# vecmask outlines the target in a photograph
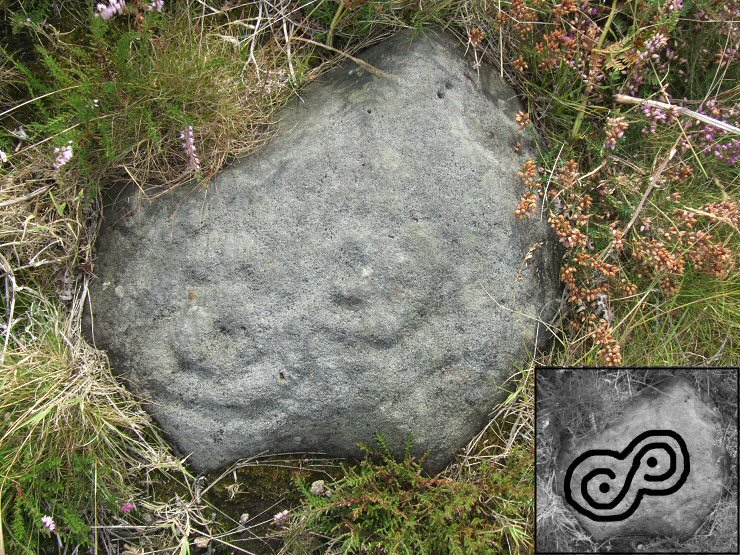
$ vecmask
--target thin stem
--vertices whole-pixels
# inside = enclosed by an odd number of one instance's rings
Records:
[[[84,86],[81,84],[79,84],[56,90],[50,92],[33,98],[12,107],[1,113],[0,114],[0,118],[28,104],[32,103],[49,96],[73,89],[78,88]]]
[[[659,179],[665,170],[669,162],[672,160],[676,153],[680,138],[675,141],[668,154],[662,162],[658,169],[652,176],[649,184],[630,220],[622,231],[622,238],[626,237],[630,230],[634,225],[643,209],[645,204],[656,185]]]
[[[345,3],[341,2],[338,7],[330,26],[328,33],[326,42],[328,46],[332,46],[334,33],[337,26],[345,9]]]

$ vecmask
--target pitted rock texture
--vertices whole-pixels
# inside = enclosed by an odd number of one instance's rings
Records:
[[[625,518],[607,521],[596,520],[574,508],[567,500],[565,504],[588,532],[598,541],[613,537],[636,536],[669,536],[684,539],[691,536],[712,511],[720,497],[727,476],[729,459],[723,445],[723,434],[718,410],[710,400],[703,400],[691,384],[681,379],[672,379],[653,389],[646,389],[634,398],[620,419],[599,433],[583,439],[568,441],[559,458],[558,484],[563,492],[568,481],[567,469],[583,455],[604,450],[623,452],[633,441],[637,446],[622,460],[608,456],[590,454],[582,463],[573,465],[576,470],[571,482],[580,485],[582,477],[586,477],[586,491],[595,503],[606,505],[618,499],[631,465],[636,469],[626,494],[614,508],[598,509],[591,505],[586,508],[598,517],[617,517],[631,507],[638,487],[655,491],[677,487],[673,493],[660,495],[644,494],[634,511]],[[573,497],[581,507],[585,505],[579,487],[573,487]],[[684,442],[689,464],[681,453],[681,441],[677,441],[674,434]],[[599,469],[610,469],[614,474],[613,480]],[[676,454],[672,472],[670,450]],[[641,434],[650,436],[639,441]],[[642,457],[635,456],[644,448]],[[667,447],[655,447],[663,442]]]
[[[198,470],[207,470],[258,452],[318,451],[338,456],[358,455],[357,442],[373,445],[376,431],[385,434],[396,449],[411,435],[416,455],[429,451],[428,469],[440,469],[479,430],[503,393],[498,389],[544,335],[535,318],[547,318],[558,305],[555,253],[540,217],[522,223],[512,216],[523,188],[516,173],[531,152],[514,153],[514,146],[525,137],[513,120],[520,107],[511,88],[486,66],[478,74],[453,37],[433,32],[422,38],[401,34],[366,51],[361,57],[393,78],[372,74],[352,63],[343,64],[307,87],[283,112],[279,136],[257,154],[241,161],[220,174],[206,191],[196,186],[147,203],[134,186],[120,193],[108,211],[97,247],[97,278],[91,290],[95,340],[132,387],[151,401],[149,409],[165,431]]]

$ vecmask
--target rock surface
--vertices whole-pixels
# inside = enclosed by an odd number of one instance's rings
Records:
[[[672,536],[684,539],[692,535],[714,508],[720,497],[727,474],[727,455],[723,447],[719,413],[711,401],[703,401],[691,384],[682,379],[671,379],[655,389],[646,389],[634,398],[621,418],[598,434],[576,441],[562,450],[559,461],[558,482],[563,491],[567,506],[596,541],[619,536]],[[580,485],[585,482],[585,491],[595,503],[605,505],[602,509],[585,500]],[[603,449],[621,453],[625,459],[597,453]],[[625,488],[625,480],[634,466],[634,473],[629,486]],[[636,502],[636,493],[641,489],[645,492]],[[675,456],[675,467],[671,467],[671,451]],[[604,469],[612,470],[614,477],[604,473]],[[623,488],[626,494],[616,503]]]
[[[149,409],[172,440],[198,470],[213,469],[238,458],[263,452],[318,451],[338,456],[358,455],[357,442],[372,444],[375,432],[384,432],[395,449],[412,435],[417,455],[429,450],[428,469],[439,469],[478,431],[503,393],[496,389],[525,361],[538,333],[535,318],[557,307],[557,269],[545,224],[538,219],[521,223],[512,216],[523,189],[516,172],[530,153],[515,154],[514,145],[525,138],[513,120],[520,107],[511,88],[486,66],[478,74],[453,38],[436,32],[412,41],[409,34],[399,34],[359,56],[393,77],[378,76],[348,62],[308,86],[283,112],[280,135],[260,152],[223,171],[207,189],[181,190],[150,204],[131,186],[109,207],[97,247],[97,277],[91,291],[96,345],[107,350],[115,368],[133,388],[151,401]]]

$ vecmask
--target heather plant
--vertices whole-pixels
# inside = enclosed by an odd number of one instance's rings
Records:
[[[114,2],[107,8],[101,3],[92,17],[85,9],[64,14],[70,36],[63,39],[52,31],[49,3],[45,3],[28,18],[23,11],[12,14],[13,41],[34,44],[34,63],[42,66],[32,68],[24,63],[26,56],[6,51],[6,61],[26,77],[25,84],[33,101],[9,116],[27,130],[29,144],[45,139],[55,144],[56,168],[66,165],[73,178],[90,188],[99,187],[101,181],[115,182],[125,176],[150,186],[165,183],[170,187],[192,178],[195,167],[187,150],[174,157],[183,129],[190,130],[189,141],[211,156],[203,161],[203,176],[210,176],[223,165],[226,155],[237,156],[256,148],[269,120],[275,95],[263,95],[259,76],[277,62],[272,51],[257,44],[248,50],[236,47],[242,36],[229,33],[230,23],[226,14],[203,33],[189,23],[187,13],[181,11],[168,17],[158,4]],[[293,85],[302,78],[298,59]]]
[[[739,10],[737,2],[637,2],[604,6],[598,2],[514,0],[492,25],[491,34],[505,36],[519,55],[513,64],[514,77],[529,94],[531,117],[517,116],[520,125],[531,118],[550,145],[539,161],[527,161],[520,174],[527,190],[515,212],[516,217],[546,217],[564,250],[561,274],[567,305],[567,342],[589,357],[593,344],[600,362],[616,366],[624,361],[622,349],[638,307],[673,302],[685,282],[702,279],[720,294],[724,286],[729,296],[736,271],[738,207],[731,193],[740,135],[736,92],[729,74],[737,57],[738,29],[730,23]],[[725,337],[720,331],[690,362],[706,362],[715,353],[722,355]]]
[[[288,527],[282,534],[286,541],[284,548],[285,553],[359,553],[417,554],[518,553],[528,552],[532,546],[527,530],[532,520],[534,467],[531,448],[516,431],[507,450],[504,441],[491,441],[496,436],[482,434],[469,450],[469,455],[457,469],[457,473],[431,477],[425,474],[420,462],[411,458],[408,449],[402,458],[396,459],[382,436],[378,437],[379,449],[366,448],[367,458],[358,465],[343,466],[341,478],[326,485],[299,480],[298,485],[304,496],[302,505],[290,514],[281,515]],[[530,374],[525,374],[522,387],[531,387]]]

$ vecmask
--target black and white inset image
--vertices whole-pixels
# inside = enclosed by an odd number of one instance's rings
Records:
[[[738,368],[544,368],[536,370],[536,552],[541,553],[579,553],[602,552],[637,553],[738,553]]]

